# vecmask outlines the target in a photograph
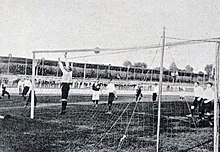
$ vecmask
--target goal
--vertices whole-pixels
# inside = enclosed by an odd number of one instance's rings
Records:
[[[85,145],[78,150],[109,150],[130,151],[134,150],[145,151],[174,151],[205,150],[213,150],[217,152],[219,147],[219,96],[218,92],[219,88],[219,39],[214,38],[206,39],[189,40],[167,37],[165,37],[165,30],[162,38],[163,44],[140,47],[111,49],[113,48],[103,49],[98,48],[92,49],[58,50],[51,50],[33,51],[32,78],[32,86],[31,111],[30,116],[33,120],[35,116],[34,98],[34,90],[38,89],[35,82],[36,78],[37,65],[36,62],[38,54],[61,54],[66,53],[70,54],[76,52],[94,52],[97,54],[101,52],[124,53],[140,50],[150,50],[157,49],[156,55],[161,48],[161,58],[159,74],[157,74],[157,79],[153,80],[151,75],[155,74],[150,70],[114,67],[116,70],[111,70],[111,65],[106,68],[99,65],[80,64],[82,71],[77,73],[82,79],[76,83],[74,87],[81,88],[91,85],[91,82],[85,83],[85,79],[89,76],[92,82],[94,79],[99,78],[99,72],[102,70],[107,75],[103,76],[107,84],[108,78],[116,74],[116,78],[114,81],[118,88],[125,87],[121,84],[123,73],[125,77],[124,81],[128,84],[138,77],[138,72],[146,76],[146,79],[141,80],[139,83],[143,83],[144,87],[144,98],[140,101],[135,101],[133,97],[134,89],[127,93],[127,95],[119,97],[119,101],[115,103],[114,110],[114,115],[106,115],[104,111],[107,97],[103,95],[100,109],[89,108],[90,104],[83,103],[73,104],[71,114],[76,114],[74,125],[82,127],[80,120],[86,120],[83,124],[84,130],[87,126],[89,139],[76,143],[70,143],[67,150],[74,150],[73,147],[79,147],[80,143]],[[189,75],[190,80],[187,84],[183,82],[184,75],[180,75],[181,72],[173,71],[166,75],[164,69],[164,63],[168,55],[175,62],[175,53],[171,52],[172,48],[187,46],[195,44],[204,44],[202,43],[210,44],[217,43],[216,51],[214,56],[215,58],[214,66],[215,70],[215,75],[213,80],[215,93],[213,116],[214,127],[206,126],[202,127],[198,125],[196,117],[188,118],[185,116],[190,113],[190,108],[193,98],[193,82],[200,81],[198,77],[193,77],[193,74]],[[151,93],[152,89],[154,82],[159,84],[158,100],[156,104],[151,101]],[[85,75],[88,65],[94,69],[91,75]],[[53,89],[45,91],[38,91],[38,94],[53,94]],[[85,87],[83,91],[88,96],[83,99],[81,96],[79,100],[86,100],[91,92],[85,92]],[[59,82],[60,73],[58,69],[56,74]],[[205,84],[206,76],[204,80],[202,77],[202,84]],[[164,83],[166,77],[168,77],[168,82]],[[172,42],[167,42],[164,40],[172,40]],[[82,111],[77,111],[76,106]],[[75,62],[70,65],[74,67]],[[117,71],[121,74],[117,75]],[[128,77],[132,74],[132,78]],[[147,76],[151,76],[151,78],[147,78]],[[104,89],[103,93],[106,94]],[[180,99],[181,96],[185,97]],[[133,87],[128,85],[127,87]]]

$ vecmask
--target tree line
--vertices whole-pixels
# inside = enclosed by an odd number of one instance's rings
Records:
[[[175,62],[172,62],[170,66],[169,65],[169,69],[166,69],[164,66],[164,70],[170,70],[168,71],[176,72],[180,70],[182,71],[186,71],[188,73],[192,73],[194,72],[194,68],[190,65],[186,65],[185,68],[186,69],[182,69],[178,68]],[[127,60],[125,61],[124,61],[122,65],[126,67],[130,67],[129,68],[131,67],[146,68],[148,67],[146,63],[142,62],[136,62],[132,63],[131,61]],[[214,75],[213,64],[207,64],[204,68],[204,72],[205,70],[206,74],[211,75],[213,74]],[[201,71],[197,72],[200,74],[204,74],[205,73]],[[161,67],[157,67],[153,69],[158,70],[161,69],[159,68]]]

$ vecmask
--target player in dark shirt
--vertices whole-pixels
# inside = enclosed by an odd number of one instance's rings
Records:
[[[136,101],[140,101],[143,96],[142,94],[142,90],[143,86],[140,84],[139,84],[135,87],[136,93]]]
[[[10,99],[10,95],[8,91],[6,91],[6,86],[3,82],[2,87],[2,97],[4,97],[6,93],[8,96],[9,101]]]

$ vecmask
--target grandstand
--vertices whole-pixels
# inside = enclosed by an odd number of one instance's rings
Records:
[[[119,80],[127,84],[133,81],[134,85],[137,81],[148,82],[159,82],[159,73],[160,73],[159,69],[150,69],[134,67],[115,66],[109,65],[91,64],[85,63],[79,63],[71,62],[71,66],[73,67],[73,79],[82,79],[84,75],[87,80],[91,80],[96,78],[107,79],[110,77],[116,80]],[[4,75],[17,76],[27,76],[32,74],[32,59],[14,57],[8,58],[10,57],[0,57],[0,69],[1,80],[3,77],[8,78]],[[171,70],[165,70],[163,74],[163,82],[168,83],[172,83],[172,85],[176,85],[173,83],[187,83],[189,84],[198,81],[202,82],[203,84],[209,80],[209,75],[202,73],[190,73],[183,70],[179,70],[177,75],[173,75]],[[51,81],[56,81],[61,76],[61,72],[57,66],[57,61],[47,60],[38,59],[37,74],[36,72],[37,79],[44,81],[50,80]],[[49,81],[44,83],[50,83]],[[125,80],[130,80],[128,81]]]
[[[132,67],[117,66],[98,64],[80,63],[70,62],[73,69],[73,85],[71,86],[74,90],[72,92],[84,94],[91,93],[90,89],[93,81],[98,77],[102,80],[103,85],[107,83],[109,77],[113,78],[117,89],[120,90],[120,94],[133,94],[135,86],[140,82],[142,82],[144,87],[144,94],[150,94],[153,89],[153,84],[159,81],[159,69],[148,69],[144,68]],[[8,83],[9,91],[13,94],[17,94],[17,84],[20,79],[26,77],[26,76],[31,77],[32,71],[32,59],[25,58],[11,57],[0,57],[0,65],[1,69],[0,78],[0,83],[4,81]],[[61,79],[61,72],[57,65],[57,61],[41,59],[38,59],[37,71],[35,79],[36,87],[40,89],[37,90],[38,93],[44,92],[52,94],[57,94],[60,87]],[[188,73],[183,70],[179,70],[177,75],[173,75],[171,71],[165,70],[163,76],[163,82],[164,80],[163,89],[164,92],[171,92],[167,94],[172,94],[172,92],[176,94],[180,94],[180,82],[182,86],[186,86],[186,90],[190,95],[193,91],[193,82],[198,81],[202,82],[203,84],[209,80],[209,75],[200,73]],[[50,90],[52,89],[56,89],[58,91]],[[46,91],[42,91],[43,88]],[[82,88],[85,91],[81,91]]]

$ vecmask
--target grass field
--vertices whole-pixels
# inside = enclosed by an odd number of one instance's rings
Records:
[[[157,108],[150,102],[150,96],[145,97],[142,101],[138,103],[134,111],[135,104],[132,96],[121,96],[118,100],[114,102],[112,115],[106,114],[107,110],[106,102],[101,102],[97,108],[93,107],[90,96],[84,96],[77,95],[69,97],[68,113],[59,117],[60,104],[58,96],[38,97],[39,102],[35,112],[35,120],[29,119],[30,113],[30,108],[23,108],[24,104],[21,97],[12,97],[12,101],[0,100],[0,115],[8,115],[8,117],[0,120],[0,151],[33,152],[55,151],[59,152],[64,151],[68,152],[71,151],[98,151],[102,152],[109,151],[136,151],[151,152],[155,151],[156,145]],[[212,151],[213,144],[212,141],[200,146],[196,146],[213,139],[213,128],[209,127],[203,127],[197,128],[193,127],[191,123],[187,123],[185,115],[189,113],[186,102],[180,101],[177,96],[166,96],[162,104],[161,129],[160,139],[161,147],[160,151],[183,151],[195,146],[191,151]],[[106,101],[108,97],[102,96],[100,101]],[[122,137],[126,134],[124,140]]]

